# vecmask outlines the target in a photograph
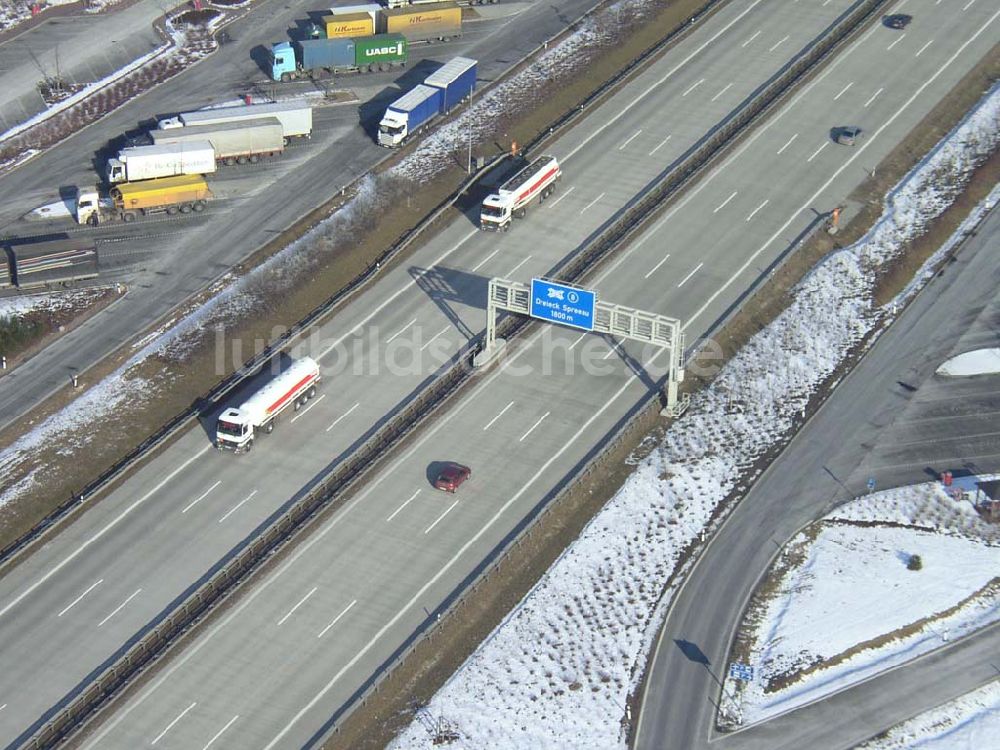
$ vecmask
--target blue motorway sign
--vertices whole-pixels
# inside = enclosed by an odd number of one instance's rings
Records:
[[[740,681],[749,682],[753,681],[754,669],[752,666],[746,664],[736,663],[732,663],[730,666],[729,673],[730,677]]]
[[[531,281],[531,294],[530,315],[535,318],[590,331],[594,328],[594,314],[596,302],[596,295],[595,291],[584,290],[569,286],[536,278]]]

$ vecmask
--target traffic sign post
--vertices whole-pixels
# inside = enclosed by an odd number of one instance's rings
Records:
[[[580,289],[564,284],[536,278],[531,280],[531,291],[530,316],[539,319],[588,331],[593,331],[594,327],[596,296],[594,291]]]
[[[729,676],[733,679],[745,682],[752,682],[754,677],[754,667],[750,665],[739,663],[734,663],[730,665]]]

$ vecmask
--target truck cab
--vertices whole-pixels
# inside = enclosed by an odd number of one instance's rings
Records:
[[[78,224],[95,226],[100,222],[101,216],[101,204],[99,194],[96,190],[79,190],[77,194],[76,207],[76,217]]]
[[[249,450],[252,445],[254,434],[254,428],[248,416],[239,409],[230,407],[225,410],[218,418],[216,432],[216,445],[219,450],[229,449],[239,453]]]
[[[297,71],[295,52],[291,43],[287,42],[280,42],[272,45],[271,56],[271,76],[273,81],[282,81],[284,76],[287,78],[293,76]]]
[[[512,203],[505,201],[501,195],[494,193],[483,200],[480,220],[482,229],[493,229],[505,232],[510,225],[512,217],[511,212]]]
[[[378,145],[386,147],[393,147],[400,144],[406,137],[408,133],[408,120],[406,116],[400,113],[388,109],[379,124],[378,139]]]
[[[106,170],[106,176],[108,184],[114,184],[127,181],[127,172],[125,163],[119,159],[113,157],[108,159]]]

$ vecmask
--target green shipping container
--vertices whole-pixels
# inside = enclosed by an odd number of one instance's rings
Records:
[[[388,64],[404,64],[408,59],[407,41],[402,34],[382,34],[366,38],[354,38],[356,66],[360,69],[366,69],[369,65]]]

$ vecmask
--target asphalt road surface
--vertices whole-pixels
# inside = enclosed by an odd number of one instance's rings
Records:
[[[128,282],[128,294],[9,373],[0,382],[0,429],[67,384],[73,372],[85,379],[86,369],[212,282],[316,206],[324,202],[387,155],[364,129],[380,116],[379,102],[388,103],[403,89],[411,87],[441,63],[460,53],[478,59],[480,81],[491,80],[546,40],[553,37],[592,6],[591,0],[558,0],[553,3],[503,3],[482,8],[482,19],[467,23],[461,40],[413,47],[411,64],[401,73],[341,77],[337,84],[351,88],[366,105],[367,120],[359,125],[359,106],[352,104],[316,109],[313,138],[274,160],[254,167],[222,169],[210,182],[217,197],[203,216],[129,226],[128,235],[144,234],[130,241],[100,246],[103,279]],[[244,17],[227,27],[233,41],[180,75],[159,86],[0,179],[0,235],[22,237],[63,232],[74,227],[70,220],[43,222],[21,220],[32,209],[60,200],[60,195],[97,182],[96,168],[107,156],[110,142],[148,125],[153,118],[233,99],[264,78],[258,63],[262,46],[287,38],[288,29],[316,5],[300,1],[285,4],[264,0]],[[20,37],[0,47],[0,59],[8,45],[23,45]],[[289,84],[294,92],[302,92],[300,84]]]
[[[835,506],[865,492],[870,477],[882,488],[929,481],[945,470],[994,472],[1000,470],[1000,449],[993,422],[1000,405],[1000,375],[948,379],[934,374],[941,362],[963,351],[1000,345],[1000,297],[997,292],[1000,271],[995,252],[1000,236],[1000,211],[995,210],[977,233],[899,318],[760,479],[711,542],[679,594],[667,618],[648,677],[636,747],[692,749],[709,747],[756,748],[846,748],[926,708],[946,701],[985,682],[990,671],[996,678],[997,627],[921,662],[936,664],[931,679],[925,666],[897,670],[834,697],[732,735],[717,736],[713,731],[719,679],[727,670],[727,652],[746,599],[781,547],[806,523],[825,514]],[[708,666],[690,661],[675,644],[680,641],[692,643],[706,655]],[[956,658],[959,669],[947,653],[962,650]]]
[[[19,659],[0,668],[1,730],[14,737],[134,634],[154,623],[166,607],[286,504],[320,468],[337,457],[433,373],[464,337],[483,331],[485,283],[493,275],[524,279],[550,271],[848,6],[747,2],[721,12],[552,146],[566,173],[557,195],[504,236],[482,234],[471,221],[458,220],[321,329],[301,350],[321,359],[327,380],[322,395],[247,456],[217,455],[203,432],[190,433],[0,583],[0,636]],[[655,387],[657,352],[546,327],[514,344],[506,365],[484,374],[480,382],[275,571],[175,660],[92,740],[95,747],[292,747],[313,746],[388,658],[441,608],[488,557]],[[926,21],[902,38],[876,24],[594,280],[602,297],[681,317],[692,339],[726,313],[752,281],[828,208],[837,205],[992,45],[997,11],[974,4],[961,14],[926,1],[906,3]],[[429,482],[438,461],[456,460],[474,467],[474,477],[455,497],[433,491]],[[870,136],[854,149],[835,147],[829,140],[830,126],[858,122]],[[42,680],[38,643],[61,667]]]

